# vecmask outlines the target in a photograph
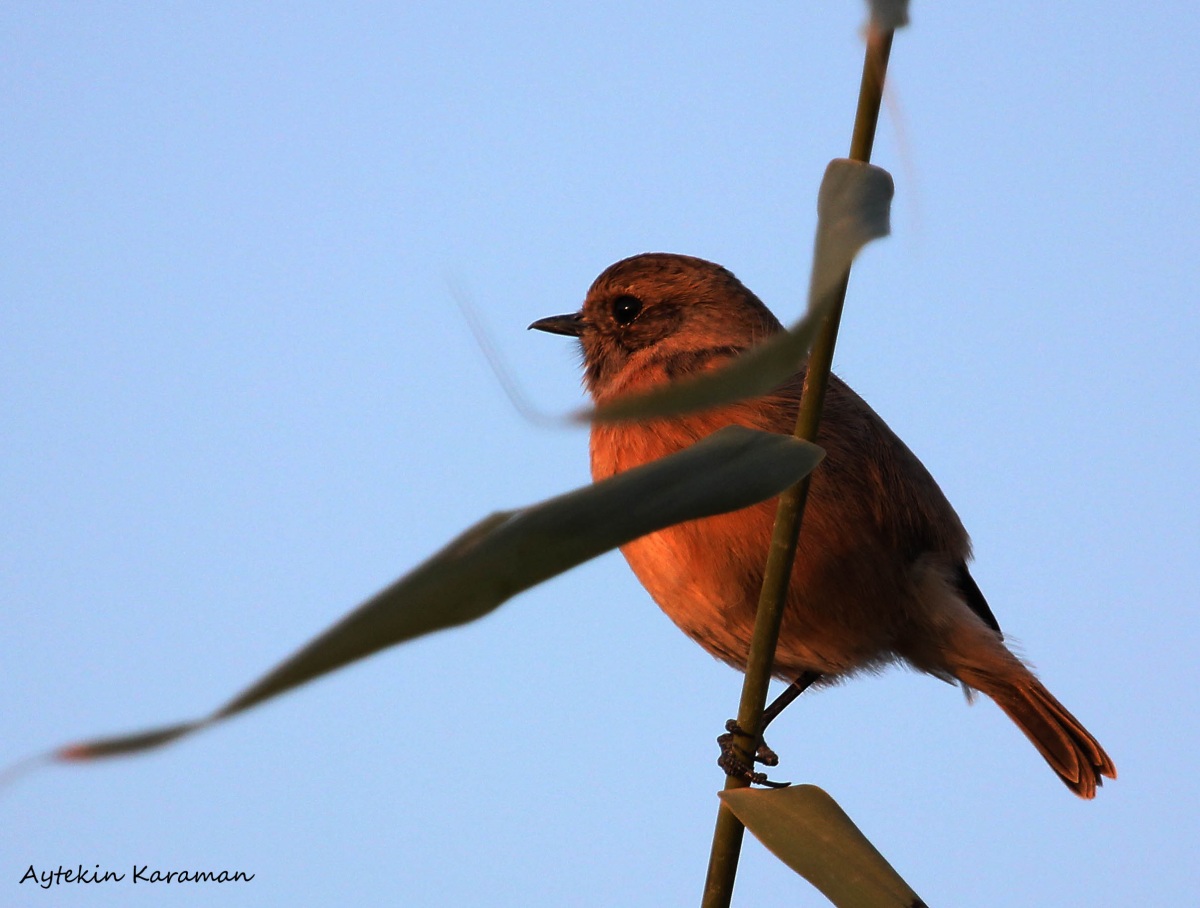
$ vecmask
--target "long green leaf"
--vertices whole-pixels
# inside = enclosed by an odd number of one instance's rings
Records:
[[[647,393],[624,397],[602,407],[582,413],[579,418],[584,421],[607,422],[668,416],[707,408],[768,393],[794,374],[804,361],[821,324],[835,299],[834,290],[861,248],[869,241],[890,233],[890,204],[895,189],[890,174],[877,166],[847,159],[835,159],[828,164],[818,196],[818,221],[807,313],[788,330],[740,355],[722,369],[665,385]]]
[[[814,468],[824,454],[820,448],[787,436],[729,427],[677,454],[525,509],[495,513],[472,527],[416,569],[370,599],[213,714],[200,719],[134,734],[88,741],[62,748],[55,757],[76,760],[137,752],[160,746],[389,646],[482,617],[514,595],[619,545],[673,524],[740,509],[778,494]]]
[[[745,788],[720,792],[720,797],[744,825],[774,854],[823,893],[837,908],[924,908],[924,903],[875,848],[829,794],[814,785],[799,785],[783,789],[769,790]]]

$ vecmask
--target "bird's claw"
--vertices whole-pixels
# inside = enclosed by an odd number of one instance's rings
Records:
[[[775,788],[789,787],[791,783],[771,781],[765,773],[755,771],[752,765],[747,765],[735,744],[735,740],[739,737],[752,739],[756,744],[753,761],[772,767],[778,765],[779,760],[777,754],[767,746],[761,736],[751,735],[739,727],[735,719],[730,719],[726,724],[726,733],[716,738],[721,751],[717,764],[729,776],[742,779],[752,784]]]

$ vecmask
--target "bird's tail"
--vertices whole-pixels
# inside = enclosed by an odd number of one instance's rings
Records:
[[[1067,787],[1082,798],[1093,799],[1104,778],[1117,779],[1113,761],[1086,728],[1046,689],[1027,665],[1007,648],[986,604],[972,603],[963,594],[961,577],[950,576],[935,564],[917,572],[917,603],[929,622],[919,640],[910,643],[905,654],[913,664],[940,677],[958,679],[966,688],[987,694],[1024,733]],[[983,600],[972,580],[975,596]]]
[[[1116,767],[1100,744],[1074,716],[1028,670],[1018,679],[998,678],[990,673],[961,669],[957,673],[962,682],[990,696],[1030,740],[1068,788],[1084,799],[1092,799],[1103,778],[1117,779]]]

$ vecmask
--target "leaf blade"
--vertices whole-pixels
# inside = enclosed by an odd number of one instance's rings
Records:
[[[774,854],[823,893],[839,908],[924,908],[924,903],[870,842],[830,795],[814,785],[798,785],[783,789],[767,790],[746,788],[721,791],[720,797],[744,825]]]
[[[57,759],[74,761],[146,751],[176,740],[369,655],[408,640],[483,617],[516,594],[619,545],[672,524],[739,509],[778,494],[814,468],[824,454],[820,448],[791,437],[730,426],[679,453],[524,509],[496,513],[474,525],[415,569],[376,594],[208,717],[130,734],[95,739],[70,745],[55,752]]]

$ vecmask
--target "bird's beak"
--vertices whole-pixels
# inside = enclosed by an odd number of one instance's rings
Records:
[[[534,329],[560,335],[579,337],[583,330],[583,320],[581,312],[548,317],[537,320],[528,326],[529,329]]]

